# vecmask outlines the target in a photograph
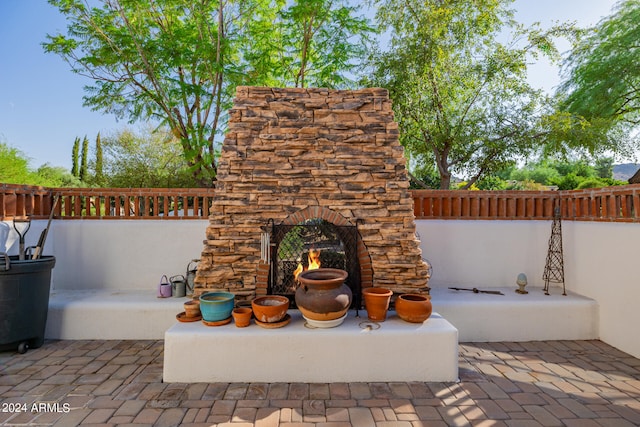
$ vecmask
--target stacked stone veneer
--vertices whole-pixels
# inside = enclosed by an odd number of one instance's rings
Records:
[[[429,271],[422,258],[415,232],[413,201],[410,193],[403,149],[398,140],[398,128],[394,120],[388,93],[385,89],[376,88],[351,91],[320,89],[282,89],[258,87],[239,87],[229,117],[228,128],[218,166],[218,176],[205,244],[195,281],[197,294],[210,290],[226,290],[249,297],[266,293],[269,267],[260,260],[260,234],[270,218],[276,223],[296,224],[308,218],[323,218],[337,225],[357,224],[361,239],[358,246],[362,287],[373,286],[387,287],[397,292],[426,290]]]

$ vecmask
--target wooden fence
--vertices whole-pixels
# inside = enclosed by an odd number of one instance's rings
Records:
[[[0,219],[6,220],[15,217],[47,218],[54,204],[54,218],[59,219],[156,219],[161,220],[206,219],[213,199],[213,189],[207,188],[143,188],[139,189],[123,188],[49,188],[13,185],[0,185]]]
[[[565,220],[633,222],[640,221],[640,184],[590,189],[562,191],[509,191],[413,190],[415,216],[419,219],[470,219],[539,220],[552,218],[556,207],[560,209],[561,218]]]
[[[412,190],[414,202],[414,212],[417,219],[518,220],[543,220],[552,218],[556,207],[560,208],[561,217],[566,220],[632,222],[640,222],[640,184],[593,189],[562,191],[508,191]],[[170,189],[166,188],[133,189],[115,188],[52,188],[7,184],[0,184],[0,220],[10,220],[16,217],[47,218],[55,201],[54,218],[59,219],[155,219],[159,220],[206,219],[213,199],[214,190],[207,188]]]

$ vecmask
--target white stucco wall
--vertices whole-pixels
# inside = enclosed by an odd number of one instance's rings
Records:
[[[200,256],[208,220],[147,221],[143,220],[53,220],[44,253],[57,257],[52,276],[52,289],[57,290],[82,289],[119,290],[126,289],[155,291],[162,275],[184,275],[189,261]],[[417,227],[424,256],[432,263],[434,270],[430,284],[431,288],[462,287],[514,287],[518,273],[526,273],[531,287],[543,287],[542,279],[551,231],[551,221],[417,220]],[[640,357],[640,335],[637,331],[640,315],[636,302],[640,300],[640,281],[637,274],[638,258],[635,254],[635,247],[640,238],[640,224],[629,223],[583,222],[563,221],[564,274],[567,289],[598,301],[600,314],[599,329],[602,340],[636,357]],[[17,236],[10,222],[0,222],[0,251],[16,254],[18,249]],[[34,221],[27,235],[27,246],[34,246],[47,221]],[[552,283],[551,293],[561,293],[561,287]]]
[[[432,264],[433,272],[429,287],[491,287],[516,286],[516,279],[519,273],[526,273],[530,286],[544,286],[542,279],[551,229],[551,222],[543,221],[451,220],[418,220],[416,224],[424,257]]]
[[[208,220],[174,220],[170,221],[148,220],[63,220],[53,222],[47,238],[44,254],[56,256],[56,265],[52,273],[52,290],[150,290],[154,292],[162,276],[185,275],[190,260],[200,258]],[[0,223],[0,252],[18,253],[17,235],[9,223]],[[27,245],[36,245],[41,230],[46,226],[46,221],[35,221],[27,237]]]
[[[544,287],[543,275],[551,230],[552,221],[417,220],[417,227],[424,256],[433,264],[434,271],[430,286],[436,288],[453,286],[468,287],[516,286],[515,282],[518,273],[525,272],[530,286]],[[640,281],[636,269],[639,265],[635,248],[640,239],[640,224],[626,223],[562,221],[565,281],[566,289],[597,300],[599,307],[599,329],[600,339],[636,357],[640,357],[640,335],[637,330],[640,320],[640,314],[636,302],[640,300]],[[550,293],[562,293],[558,284],[551,283]]]
[[[600,339],[640,359],[640,333],[637,328],[640,323],[640,311],[637,306],[640,296],[640,261],[637,254],[637,245],[640,240],[640,224],[632,223],[584,222],[564,222],[563,227],[563,241],[571,250],[565,250],[565,263],[570,267],[565,269],[566,281],[571,284],[571,289],[578,293],[588,296],[598,301],[600,309]]]
[[[19,248],[19,237],[15,230],[11,221],[0,221],[0,253],[7,253],[11,255],[17,255]],[[24,231],[27,226],[27,223],[17,223],[16,226],[25,236],[25,248],[37,245],[41,232],[46,227],[47,221],[45,220],[33,220],[28,231]],[[49,240],[51,236],[50,232],[45,243],[45,248],[50,249],[51,240]]]

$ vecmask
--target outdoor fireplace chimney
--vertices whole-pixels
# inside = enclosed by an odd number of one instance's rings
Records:
[[[214,289],[223,289],[248,298],[268,293],[270,265],[261,258],[261,236],[267,224],[294,225],[321,220],[337,226],[355,225],[357,229],[357,254],[361,287],[377,286],[389,288],[396,292],[419,292],[428,290],[428,267],[423,259],[415,232],[415,223],[403,149],[398,140],[398,127],[394,121],[387,89],[373,88],[350,91],[322,89],[238,87],[219,161],[217,183],[203,250],[195,281],[197,294]]]

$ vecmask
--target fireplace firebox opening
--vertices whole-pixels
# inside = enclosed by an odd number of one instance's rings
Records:
[[[271,229],[270,238],[271,261],[267,292],[271,294],[287,296],[295,306],[295,292],[298,286],[297,277],[299,273],[308,269],[321,268],[333,268],[347,271],[348,276],[345,282],[354,295],[351,308],[360,308],[361,281],[360,274],[360,265],[358,257],[358,246],[359,236],[357,225],[336,225],[324,219],[318,218],[311,218],[294,225],[290,224],[282,224],[266,226]]]

